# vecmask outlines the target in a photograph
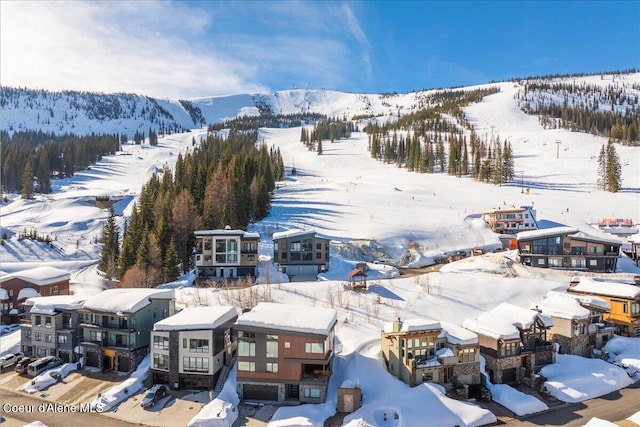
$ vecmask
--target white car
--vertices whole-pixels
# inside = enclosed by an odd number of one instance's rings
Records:
[[[3,369],[16,363],[23,355],[23,354],[19,352],[17,353],[10,353],[0,357],[0,368]]]

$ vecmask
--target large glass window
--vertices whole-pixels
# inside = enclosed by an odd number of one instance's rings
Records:
[[[582,258],[572,258],[571,261],[571,267],[574,268],[585,268],[586,266],[586,259]]]
[[[475,348],[466,348],[461,350],[460,350],[458,354],[460,364],[461,363],[465,363],[474,362],[475,360]]]
[[[314,388],[305,388],[304,391],[304,397],[307,398],[320,398],[321,394],[320,389]]]
[[[169,356],[167,355],[154,353],[153,356],[153,368],[156,369],[168,370],[169,368]]]
[[[322,343],[305,343],[305,352],[308,353],[323,354],[324,352],[324,344]]]
[[[635,316],[636,315],[640,314],[640,303],[634,302],[631,305],[631,314]]]
[[[271,358],[277,358],[278,356],[278,336],[276,335],[267,335],[266,350],[266,357]]]
[[[68,336],[66,335],[59,335],[58,334],[57,339],[58,344],[67,344],[68,340]]]
[[[154,349],[158,349],[169,350],[169,339],[168,337],[160,336],[154,336],[153,339],[153,347]]]
[[[299,242],[291,242],[290,245],[290,251],[295,252],[300,252],[301,250],[301,242],[297,241]]]
[[[255,356],[255,342],[248,341],[244,340],[238,340],[238,355],[241,356],[247,356],[251,357]]]
[[[534,240],[532,243],[532,253],[537,254],[546,254],[547,246],[547,240],[545,239],[541,239],[539,240]]]
[[[266,371],[268,372],[277,373],[278,371],[278,363],[272,363],[268,362],[267,364],[266,362]]]
[[[589,248],[589,252],[592,254],[602,254],[603,251],[601,250],[603,249],[602,246],[590,246]]]
[[[36,315],[35,318],[35,322],[33,323],[37,326],[41,325],[42,323],[41,317],[40,315]]]
[[[510,342],[508,343],[504,343],[502,347],[501,348],[501,356],[506,357],[510,356],[514,356],[518,354],[518,343],[516,342]]]
[[[562,244],[562,239],[561,235],[556,237],[548,238],[548,251],[547,253],[551,255],[562,255],[563,251]]]
[[[239,361],[238,362],[238,370],[240,371],[244,371],[255,372],[255,362]]]
[[[224,239],[216,239],[216,252],[222,253],[226,252],[226,245],[227,241]]]
[[[183,370],[186,372],[209,372],[209,358],[195,357],[183,357]]]
[[[190,344],[189,348],[190,352],[203,353],[208,353],[209,351],[209,340],[205,339],[190,339]]]

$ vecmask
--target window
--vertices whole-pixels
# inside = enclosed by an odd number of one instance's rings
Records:
[[[158,349],[169,350],[169,339],[168,337],[160,336],[154,336],[153,339],[153,347],[154,349]]]
[[[187,347],[187,338],[183,338],[183,343],[182,347],[186,349]]]
[[[322,254],[321,252],[317,252],[316,255],[316,259],[322,259]]]
[[[238,356],[251,356],[251,357],[255,356],[255,342],[248,341],[239,339],[238,342]]]
[[[183,370],[186,372],[209,372],[209,358],[193,357],[183,357]]]
[[[466,348],[461,350],[458,354],[460,364],[461,363],[465,363],[474,362],[475,360],[475,348]]]
[[[255,362],[238,361],[238,370],[240,371],[244,371],[255,372]]]
[[[623,313],[627,313],[629,312],[628,308],[628,304],[626,302],[622,304],[623,312]]]
[[[290,245],[290,251],[295,252],[300,252],[301,250],[301,242],[297,241],[299,242],[291,242]]]
[[[504,343],[501,348],[501,356],[505,357],[510,356],[514,356],[518,354],[518,343],[516,342],[510,342],[508,343]]]
[[[35,322],[33,323],[37,326],[40,326],[42,323],[41,317],[40,315],[36,315],[35,318]]]
[[[205,255],[204,257],[204,261],[207,262],[211,262],[212,260],[212,256],[210,255]]]
[[[222,253],[226,252],[226,240],[222,239],[217,239],[216,242],[216,252],[222,252]]]
[[[238,337],[241,338],[241,337],[248,338],[255,338],[255,334],[254,332],[238,331]]]
[[[45,319],[45,326],[46,328],[50,328],[52,327],[51,316],[46,316]]]
[[[279,248],[279,246],[278,242],[274,242],[274,252],[278,252]]]
[[[586,266],[586,260],[583,258],[572,258],[571,261],[571,267],[574,268],[585,268]]]
[[[562,258],[550,257],[548,261],[550,267],[561,267],[562,265]]]
[[[209,340],[205,339],[190,339],[190,352],[204,353],[208,353],[209,351]]]
[[[291,347],[291,343],[289,342],[284,342],[284,348],[289,349]]]
[[[29,329],[25,329],[24,331],[24,335],[25,339],[31,339],[31,330]]]
[[[90,340],[93,341],[101,341],[103,337],[102,338],[102,333],[99,331],[91,331],[90,334]]]
[[[573,335],[571,336],[576,337],[582,335],[584,335],[586,332],[586,325],[584,324],[577,324],[573,325]]]
[[[545,265],[545,259],[543,258],[537,258],[537,264],[540,265]]]
[[[278,356],[278,335],[267,334],[266,337],[267,342],[266,343],[266,357],[271,358],[277,358]]]
[[[255,261],[255,256],[253,255],[248,255],[247,258],[248,261]]]
[[[167,355],[154,353],[153,356],[153,368],[158,369],[168,370],[169,368],[169,356]]]
[[[68,340],[68,336],[66,335],[59,335],[58,334],[57,339],[58,344],[67,344]]]
[[[322,343],[305,343],[305,352],[308,353],[323,354],[324,352],[324,344]]]
[[[270,362],[266,363],[266,370],[267,372],[276,373],[278,372],[278,363],[268,363]]]
[[[54,285],[53,288],[53,292],[54,294],[58,294],[58,285]]]
[[[41,341],[41,333],[37,332],[35,332],[34,335],[34,341]]]
[[[598,265],[598,263],[597,259],[590,259],[589,262],[589,266],[590,266],[594,267]]]
[[[12,297],[14,296],[14,291],[13,289],[9,289],[9,296]]]
[[[212,244],[211,240],[205,240],[204,243],[204,250],[210,251],[212,248]]]
[[[594,254],[602,254],[602,246],[593,246],[589,247],[589,253]]]
[[[45,342],[48,343],[52,343],[52,335],[50,334],[45,334]]]
[[[244,246],[244,251],[247,252],[255,252],[255,243],[253,242],[245,242],[243,246]]]
[[[571,250],[571,254],[574,255],[586,255],[586,247],[581,246],[579,247],[573,247],[572,245]]]
[[[320,389],[314,388],[305,388],[304,391],[304,397],[307,398],[320,398],[321,394]]]
[[[636,315],[640,314],[640,303],[639,303],[633,302],[635,303],[631,303],[631,314],[635,316]]]
[[[540,240],[534,240],[532,243],[532,253],[537,254],[546,254],[547,245],[547,241],[546,239],[542,239]]]
[[[433,381],[433,372],[424,372],[422,375],[422,381],[424,382],[428,382]]]
[[[316,243],[316,250],[321,250],[322,248],[322,244],[320,243]]]
[[[301,254],[298,252],[292,252],[290,255],[290,259],[293,261],[300,261],[301,257]]]

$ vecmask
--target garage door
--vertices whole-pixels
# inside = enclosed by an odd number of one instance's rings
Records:
[[[318,270],[316,265],[288,265],[286,273],[291,276],[300,275],[310,275],[308,276],[316,275]]]
[[[131,371],[131,367],[130,358],[126,356],[119,355],[118,358],[118,371],[127,372]]]
[[[515,383],[516,381],[516,368],[509,368],[511,369],[507,369],[503,370],[502,379],[502,383],[505,384]]]
[[[250,384],[243,384],[243,400],[265,400],[278,401],[278,387],[272,385]]]
[[[86,355],[86,366],[95,367],[99,367],[99,356],[97,353],[93,352],[87,352]]]

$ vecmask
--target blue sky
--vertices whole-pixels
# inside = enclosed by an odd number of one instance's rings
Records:
[[[391,1],[321,2],[278,1],[196,2],[103,2],[1,1],[0,6],[0,84],[55,90],[65,89],[110,92],[132,92],[159,97],[191,97],[298,88],[321,88],[365,93],[399,92],[439,87],[464,86],[523,76],[640,68],[640,1],[555,1],[395,2]]]

